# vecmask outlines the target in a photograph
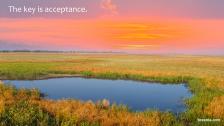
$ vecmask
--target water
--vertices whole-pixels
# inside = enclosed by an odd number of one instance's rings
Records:
[[[57,78],[53,79],[39,80],[29,81],[25,80],[19,81],[21,80],[11,81],[9,80],[3,81],[8,84],[12,84],[18,88],[38,88],[42,93],[47,94],[46,98],[52,99],[56,99],[71,98],[82,100],[84,101],[91,100],[95,102],[104,99],[108,99],[111,103],[124,104],[129,106],[129,108],[135,111],[140,111],[148,109],[157,109],[163,111],[171,111],[177,113],[185,111],[186,107],[183,102],[184,99],[191,97],[192,94],[190,92],[184,84],[166,84],[166,85],[158,83],[141,82],[124,80],[106,80],[96,79],[74,78]]]

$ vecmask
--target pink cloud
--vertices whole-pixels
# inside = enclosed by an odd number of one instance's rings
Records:
[[[101,3],[101,8],[102,8],[110,12],[111,14],[116,15],[118,14],[117,5],[112,2],[114,1],[110,0],[102,0]]]

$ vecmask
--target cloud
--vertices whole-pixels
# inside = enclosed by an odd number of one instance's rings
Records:
[[[146,44],[128,44],[124,45],[119,45],[114,47],[118,49],[131,50],[148,50],[151,49],[149,50],[153,49],[157,49],[161,46],[160,45]]]
[[[113,15],[117,15],[118,14],[117,5],[112,2],[114,1],[110,0],[102,0],[101,3],[101,8],[106,9],[104,10],[110,11]]]
[[[25,49],[32,48],[32,46],[27,44],[23,44],[18,42],[12,42],[8,41],[0,40],[0,50],[24,50]]]

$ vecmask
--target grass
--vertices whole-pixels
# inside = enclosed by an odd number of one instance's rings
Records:
[[[151,112],[139,112],[137,113],[131,112],[124,106],[120,106],[114,105],[110,106],[106,106],[101,103],[96,104],[90,101],[88,102],[83,102],[75,100],[65,100],[53,101],[44,99],[40,97],[40,93],[36,90],[17,89],[13,87],[0,84],[0,91],[1,89],[0,98],[0,125],[7,126],[16,126],[14,125],[23,126],[37,126],[35,125],[46,126],[48,125],[53,126],[72,126],[76,125],[81,126],[96,126],[103,125],[107,126],[122,125],[139,126],[151,124],[154,125],[170,125],[176,123],[173,115],[169,113]]]
[[[32,115],[32,111],[38,115],[37,122],[33,122],[30,124],[36,124],[44,120],[43,124],[48,123],[58,125],[128,125],[144,125],[142,123],[153,125],[221,125],[224,121],[224,57],[220,56],[197,56],[177,55],[173,56],[147,55],[108,54],[93,54],[59,53],[0,53],[0,79],[38,79],[63,76],[78,76],[111,79],[129,79],[143,81],[153,81],[165,83],[179,83],[184,82],[188,83],[190,90],[195,94],[192,98],[186,101],[189,109],[187,111],[176,117],[170,113],[165,113],[156,111],[135,113],[118,106],[102,108],[92,103],[73,100],[49,101],[45,99],[39,98],[30,106],[26,106],[27,100],[21,105],[31,109],[29,113]],[[221,122],[197,122],[198,117],[199,118],[221,119]],[[12,105],[13,110],[17,108],[22,112],[22,107]],[[7,109],[2,113],[7,113],[11,109]],[[16,103],[20,104],[20,102],[15,99]],[[88,109],[88,113],[84,111]],[[11,116],[9,113],[5,115]],[[67,115],[62,117],[61,115]]]

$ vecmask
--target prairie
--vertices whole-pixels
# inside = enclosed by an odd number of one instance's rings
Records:
[[[173,115],[172,113],[155,111],[133,112],[123,106],[115,105],[104,107],[100,104],[96,104],[91,102],[84,102],[76,100],[65,100],[53,101],[42,98],[39,91],[35,90],[29,90],[17,89],[3,85],[1,85],[0,117],[1,125],[88,125],[103,125],[110,126],[119,125],[123,126],[130,125],[153,125],[157,126],[164,125],[222,125],[224,121],[224,56],[202,56],[180,55],[156,55],[112,54],[105,54],[101,53],[97,54],[85,53],[86,54],[76,53],[28,53],[0,53],[0,79],[19,80],[31,80],[55,77],[74,76],[90,77],[94,78],[111,79],[126,79],[144,81],[152,81],[166,83],[179,83],[183,82],[187,83],[194,96],[190,99],[186,100],[186,105],[189,107],[187,111],[179,115]],[[197,119],[220,119],[220,122],[198,122]],[[33,119],[26,120],[26,117],[35,115]],[[18,117],[21,113],[26,113],[24,116]]]

